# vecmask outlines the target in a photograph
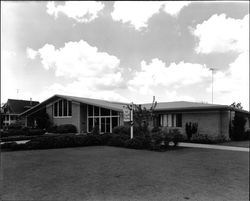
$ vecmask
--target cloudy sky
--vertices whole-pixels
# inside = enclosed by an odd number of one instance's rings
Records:
[[[249,2],[243,2],[123,2],[1,2],[1,102],[5,102],[9,98],[30,99],[42,101],[55,94],[61,94],[139,103],[151,102],[154,95],[157,101],[176,101],[181,100],[212,103],[212,72],[209,68],[214,68],[214,103],[223,104],[230,104],[234,102],[241,102],[245,110],[249,110]]]

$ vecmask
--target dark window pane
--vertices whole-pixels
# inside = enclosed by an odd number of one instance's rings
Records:
[[[105,132],[105,118],[101,118],[101,132]]]
[[[94,124],[95,126],[99,126],[99,118],[95,118],[94,120]]]
[[[118,117],[112,117],[112,128],[116,127],[117,125],[118,127]]]
[[[54,105],[54,116],[58,116],[58,104],[57,101]]]
[[[94,116],[99,116],[99,107],[94,107]]]
[[[182,127],[182,114],[177,114],[176,121],[176,126],[178,127]]]
[[[67,116],[68,112],[67,111],[67,100],[63,100],[63,116]]]
[[[172,114],[171,117],[172,115],[172,120],[171,121],[172,125],[170,126],[174,127],[175,126],[174,123],[174,116],[176,115]]]
[[[88,105],[88,116],[93,116],[93,106],[92,105]]]
[[[110,132],[110,118],[106,118],[106,132]]]
[[[88,128],[89,130],[87,131],[91,132],[93,128],[93,118],[89,118],[88,121]]]
[[[113,110],[112,111],[112,116],[117,116],[118,114],[118,112]]]
[[[60,100],[59,103],[59,116],[62,116],[62,100]]]
[[[110,116],[110,110],[109,109],[101,108],[101,116]]]
[[[72,102],[70,101],[68,101],[68,116],[72,116]]]

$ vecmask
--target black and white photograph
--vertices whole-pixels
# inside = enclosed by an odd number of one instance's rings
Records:
[[[0,163],[0,201],[210,201],[249,201],[250,96],[249,45],[249,1],[238,1],[1,1],[1,54]]]

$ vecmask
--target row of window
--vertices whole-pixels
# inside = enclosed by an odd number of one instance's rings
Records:
[[[161,114],[159,117],[159,124],[160,126],[173,127],[182,127],[182,114]]]
[[[108,109],[94,106],[90,105],[88,105],[87,107],[88,115],[88,119],[87,117],[88,123],[88,132],[91,132],[95,126],[99,126],[98,127],[101,133],[110,132],[112,132],[112,129],[117,126],[119,126],[120,117],[119,116],[118,112],[113,110]]]
[[[99,129],[101,133],[106,133],[112,132],[112,129],[117,126],[119,126],[119,122],[120,118],[118,117],[89,117],[88,120],[88,132],[91,132],[93,130],[94,126],[98,126]]]
[[[60,100],[56,102],[53,105],[53,109],[54,117],[71,117],[72,115],[72,102],[67,100]]]
[[[104,116],[118,116],[118,112],[113,110],[108,109],[94,106],[90,105],[88,105],[88,115],[89,117]]]

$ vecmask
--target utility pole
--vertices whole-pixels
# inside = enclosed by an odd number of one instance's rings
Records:
[[[216,68],[208,68],[211,70],[212,74],[212,105],[213,103],[213,76],[215,69]]]
[[[18,94],[20,90],[21,89],[16,89],[17,93],[17,100],[18,98]]]

